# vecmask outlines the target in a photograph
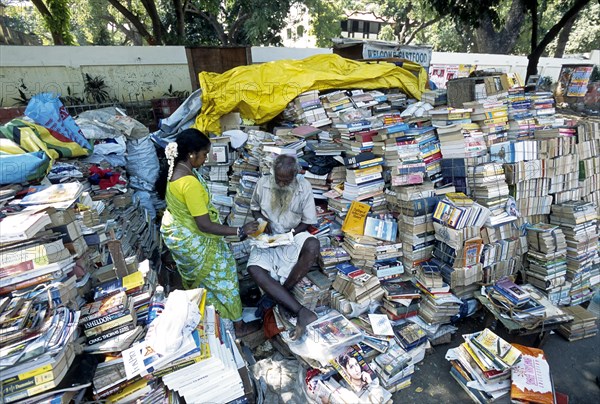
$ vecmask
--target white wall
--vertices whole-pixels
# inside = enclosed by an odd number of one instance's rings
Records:
[[[12,98],[18,98],[18,88],[21,78],[28,88],[27,94],[31,95],[41,91],[53,91],[66,95],[68,86],[73,94],[82,96],[84,84],[83,77],[85,73],[104,77],[111,96],[119,100],[160,98],[172,84],[174,90],[191,90],[191,83],[184,46],[174,46],[115,47],[107,46],[85,47],[34,46],[0,46],[0,92],[1,106],[11,106],[15,104]],[[524,79],[527,63],[527,56],[520,56],[432,52],[432,64],[476,64],[480,68],[496,68],[506,72],[518,72]],[[258,63],[286,59],[302,59],[315,54],[331,54],[333,49],[319,48],[251,47],[252,61]],[[591,60],[540,58],[539,71],[542,76],[550,76],[556,82],[562,64],[599,63],[600,51],[592,51]]]
[[[489,69],[496,69],[506,73],[511,72],[517,72],[523,80],[525,79],[528,60],[526,56],[486,54],[454,53],[432,52],[432,65],[441,64],[464,64],[477,65],[477,68],[482,70]],[[550,76],[555,83],[558,78],[562,64],[588,64],[593,62],[589,60],[576,59],[570,58],[553,58],[541,57],[538,66],[538,74],[541,76]]]
[[[123,101],[160,98],[172,84],[174,90],[192,90],[184,47],[177,46],[169,47],[115,47],[109,46],[87,47],[45,46],[0,46],[0,98],[3,106],[15,105],[13,98],[19,98],[18,87],[21,81],[27,86],[26,94],[31,95],[36,93],[50,91],[66,95],[70,87],[71,94],[84,98],[84,74],[103,77],[108,87],[108,92],[111,97]]]

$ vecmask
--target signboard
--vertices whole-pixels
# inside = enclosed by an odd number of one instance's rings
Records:
[[[432,47],[428,46],[395,45],[377,44],[365,42],[363,45],[363,59],[394,58],[403,58],[418,63],[428,70],[431,62],[432,52]]]

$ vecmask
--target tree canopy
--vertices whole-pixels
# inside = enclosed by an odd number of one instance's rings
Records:
[[[305,5],[309,11],[310,22],[308,34],[316,37],[317,47],[330,47],[332,38],[341,36],[341,21],[353,11],[368,12],[393,24],[383,27],[378,38],[405,44],[431,44],[436,51],[471,52],[509,54],[528,54],[530,59],[528,75],[535,73],[539,57],[545,55],[560,57],[566,52],[586,52],[600,42],[600,2],[588,0],[483,0],[469,2],[460,0],[174,0],[32,0],[28,8],[23,1],[3,0],[10,23],[23,32],[34,32],[45,44],[76,45],[280,45],[282,41],[280,34],[284,28],[292,6]]]

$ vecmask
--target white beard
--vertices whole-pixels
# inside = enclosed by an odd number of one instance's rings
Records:
[[[273,177],[271,180],[271,208],[273,212],[280,215],[284,212],[289,211],[292,200],[295,193],[298,187],[298,183],[296,179],[289,185],[282,187],[276,184],[276,183]]]

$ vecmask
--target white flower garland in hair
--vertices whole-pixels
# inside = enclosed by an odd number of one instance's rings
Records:
[[[171,179],[173,173],[175,160],[178,155],[178,146],[176,142],[171,142],[166,146],[165,151],[165,155],[166,155],[169,166],[167,181]]]

